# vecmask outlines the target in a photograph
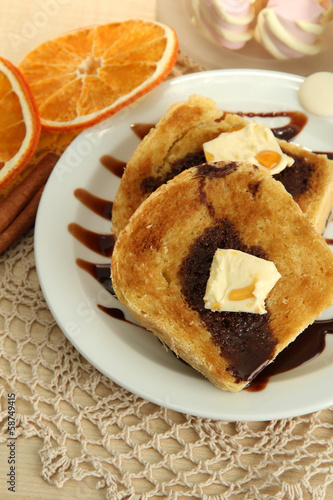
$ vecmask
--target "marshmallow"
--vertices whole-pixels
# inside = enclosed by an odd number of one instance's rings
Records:
[[[257,20],[255,31],[255,39],[264,46],[267,51],[277,59],[287,59],[314,55],[321,51],[322,45],[322,41],[321,37],[325,29],[325,24],[332,9],[331,2],[326,0],[321,2],[317,0],[269,0],[266,7],[260,11]]]

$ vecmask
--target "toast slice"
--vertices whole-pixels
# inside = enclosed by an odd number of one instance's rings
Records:
[[[219,388],[236,392],[242,389],[293,340],[327,308],[333,304],[333,254],[324,240],[314,229],[290,194],[265,169],[239,162],[217,162],[189,168],[158,188],[137,209],[117,239],[112,258],[111,268],[113,287],[118,298],[138,321],[155,335],[178,356],[200,372]],[[266,314],[212,311],[204,307],[204,296],[213,256],[217,248],[232,248],[273,262],[282,276],[266,298]]]
[[[114,201],[112,219],[112,230],[116,238],[128,222],[131,216],[142,202],[158,187],[186,169],[206,162],[202,144],[215,138],[223,132],[226,132],[236,125],[249,123],[243,118],[234,114],[224,115],[222,111],[217,109],[215,102],[205,97],[194,95],[187,100],[173,105],[137,147],[127,165]],[[333,161],[327,159],[326,155],[313,153],[300,146],[278,139],[282,151],[295,159],[294,164],[275,176],[293,196],[295,200],[320,234],[324,231],[325,225],[333,206]]]

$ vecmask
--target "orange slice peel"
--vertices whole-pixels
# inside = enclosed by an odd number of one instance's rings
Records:
[[[27,80],[34,95],[39,111],[43,128],[48,131],[62,133],[83,129],[98,123],[112,115],[153,89],[165,79],[175,64],[178,53],[178,45],[176,33],[169,27],[155,21],[130,20],[121,22],[79,29],[42,44],[28,54],[18,66]]]
[[[14,65],[4,58],[0,57],[0,106],[1,110],[0,117],[0,188],[2,188],[11,182],[25,167],[29,162],[37,147],[41,131],[41,123],[37,107],[32,93],[25,79],[21,73]]]

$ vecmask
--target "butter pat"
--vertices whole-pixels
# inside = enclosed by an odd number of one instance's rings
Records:
[[[203,144],[204,151],[207,162],[222,161],[245,161],[257,166],[261,166],[267,168],[271,174],[276,174],[282,171],[285,167],[290,166],[294,163],[293,159],[283,153],[271,129],[263,124],[253,121],[241,128],[236,127],[227,132],[222,133],[217,138]]]
[[[269,293],[275,285],[281,276],[274,263],[237,250],[229,249],[217,249],[214,255],[204,298],[205,308],[214,311],[221,311],[244,312],[263,314],[267,312],[265,308],[265,300]]]

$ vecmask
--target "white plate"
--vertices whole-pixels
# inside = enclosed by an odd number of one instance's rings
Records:
[[[172,103],[185,99],[193,93],[200,93],[213,98],[220,107],[228,110],[250,112],[301,110],[296,94],[303,78],[297,76],[259,70],[219,70],[185,76],[165,82],[149,94],[102,124],[81,133],[65,152],[53,171],[42,196],[36,221],[35,242],[37,269],[42,289],[48,304],[62,331],[83,356],[108,377],[129,390],[157,404],[182,412],[204,417],[227,420],[266,420],[290,417],[333,406],[333,345],[331,335],[327,335],[327,346],[320,356],[289,372],[272,377],[267,387],[261,392],[226,393],[217,389],[199,374],[162,348],[158,339],[142,328],[112,318],[97,308],[97,304],[124,309],[95,279],[77,266],[76,259],[80,258],[96,263],[107,263],[108,259],[89,250],[69,233],[67,227],[69,223],[75,222],[97,233],[109,233],[110,223],[92,212],[78,201],[73,194],[75,188],[84,188],[98,197],[113,200],[120,180],[99,163],[100,157],[106,153],[126,162],[140,141],[130,128],[131,123],[154,123],[164,114]],[[328,151],[332,149],[333,120],[310,116],[307,124],[296,141],[314,150]]]
[[[243,49],[235,51],[227,49],[212,42],[202,35],[191,21],[191,5],[190,0],[157,0],[157,14],[160,21],[172,27],[177,32],[180,48],[187,55],[207,69],[228,68],[254,68],[296,73],[305,76],[318,71],[332,71],[333,47],[333,20],[329,23],[323,37],[323,49],[319,54],[286,60],[276,60],[254,40],[247,43]]]

